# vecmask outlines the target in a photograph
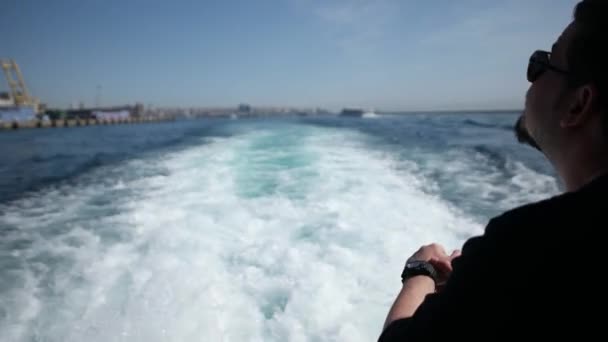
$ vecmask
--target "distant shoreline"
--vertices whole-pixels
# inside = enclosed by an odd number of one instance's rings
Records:
[[[492,114],[490,115],[499,114],[508,114],[519,113],[523,112],[523,109],[514,109],[510,110],[432,110],[410,111],[376,111],[377,114],[401,115],[416,114]]]

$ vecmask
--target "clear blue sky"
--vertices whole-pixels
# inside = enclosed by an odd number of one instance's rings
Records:
[[[82,101],[91,106],[95,101],[97,84],[101,86],[101,100],[104,105],[140,102],[157,106],[234,106],[242,101],[257,105],[322,106],[332,108],[351,106],[409,110],[507,108],[521,108],[526,89],[525,70],[528,57],[534,48],[548,49],[570,21],[576,0],[369,0],[201,0],[197,1],[115,0],[2,0],[0,15],[0,58],[14,58],[21,66],[33,94],[54,107]],[[6,89],[6,82],[0,82],[0,89]]]

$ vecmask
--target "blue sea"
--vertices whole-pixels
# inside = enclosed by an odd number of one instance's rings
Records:
[[[465,240],[482,232],[489,219],[507,210],[558,194],[563,189],[543,155],[516,142],[512,129],[519,113],[425,113],[375,116],[368,118],[306,117],[239,119],[203,119],[151,124],[0,132],[0,341],[372,341],[378,338],[385,316],[401,285],[399,276],[405,260],[422,245],[437,241],[450,249],[460,248]]]

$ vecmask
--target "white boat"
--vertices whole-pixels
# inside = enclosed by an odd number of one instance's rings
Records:
[[[366,112],[361,116],[364,118],[376,118],[379,116],[372,110]]]

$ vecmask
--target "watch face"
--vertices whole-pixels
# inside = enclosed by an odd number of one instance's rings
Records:
[[[415,276],[422,275],[428,276],[432,278],[436,281],[436,272],[433,267],[429,262],[417,260],[412,260],[414,261],[407,262],[401,276],[403,282],[408,278]]]
[[[425,261],[413,260],[415,261],[411,261],[406,264],[406,267],[411,268],[417,268],[422,266],[426,264],[426,262]]]

